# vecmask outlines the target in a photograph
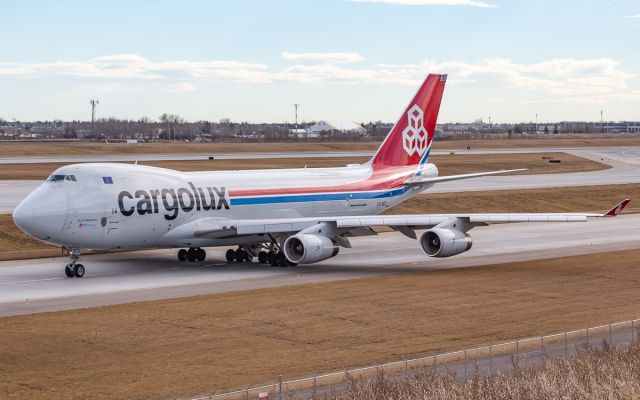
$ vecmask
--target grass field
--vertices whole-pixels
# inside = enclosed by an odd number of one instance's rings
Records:
[[[434,194],[419,196],[401,204],[388,212],[392,214],[420,213],[489,212],[567,212],[586,211],[603,212],[624,198],[640,199],[640,185],[630,184],[628,185],[613,185],[582,187],[570,187],[559,190],[555,188],[502,191],[488,191]],[[22,259],[61,256],[61,249],[44,244],[27,236],[15,226],[10,214],[0,214],[0,260]],[[624,212],[640,212],[640,201],[632,201]]]
[[[493,170],[523,168],[529,168],[524,173],[552,173],[603,170],[609,166],[594,161],[564,153],[556,152],[548,153],[501,154],[491,155],[459,155],[431,156],[430,162],[435,163],[440,170],[440,175],[446,175]],[[187,171],[251,169],[278,168],[327,167],[343,166],[351,163],[362,163],[367,161],[368,157],[329,157],[327,158],[294,158],[230,160],[162,161],[146,162],[142,164]],[[13,179],[44,179],[66,163],[45,163],[43,164],[3,164],[0,170],[0,180]],[[561,159],[561,164],[552,164],[547,160],[541,158],[546,156]]]
[[[462,383],[452,375],[434,375],[430,367],[418,368],[405,375],[391,376],[382,373],[370,380],[350,380],[345,391],[316,397],[317,400],[413,400],[418,399],[441,400],[478,400],[482,399],[501,400],[526,399],[549,400],[582,398],[589,399],[636,399],[640,397],[640,343],[637,341],[629,346],[579,349],[572,359],[550,359],[543,365],[531,365],[520,368],[517,374],[505,375],[495,372],[490,376],[476,371],[468,382]]]
[[[640,304],[639,250],[453,270],[446,270],[250,291],[5,318],[0,319],[0,398],[21,398],[73,399],[171,398],[273,381],[281,374],[288,378],[348,367],[400,359],[401,355],[425,355],[446,350],[600,324],[612,321],[637,318]]]
[[[97,155],[148,154],[201,153],[269,152],[316,151],[342,151],[375,150],[380,143],[375,141],[351,142],[301,142],[291,141],[280,143],[186,143],[182,142],[137,144],[80,142],[61,143],[57,142],[4,142],[0,144],[0,156],[16,156]],[[434,149],[463,149],[467,146],[475,148],[548,147],[620,146],[640,145],[640,137],[625,135],[578,135],[543,136],[534,136],[524,139],[439,141],[434,143]]]

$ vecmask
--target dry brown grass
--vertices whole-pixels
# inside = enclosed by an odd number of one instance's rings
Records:
[[[24,234],[13,222],[11,215],[7,214],[0,214],[0,260],[6,260],[32,258],[51,257],[62,255],[60,249],[46,244],[36,240]]]
[[[461,155],[432,156],[430,161],[438,166],[441,175],[449,175],[463,173],[505,169],[528,168],[529,170],[521,173],[554,173],[598,170],[608,168],[606,165],[580,157],[564,153],[532,153],[528,154]],[[209,160],[161,161],[145,162],[141,164],[186,171],[205,171],[277,168],[328,167],[344,166],[350,163],[362,163],[367,161],[368,157],[329,157],[325,158],[288,158],[233,160]],[[0,170],[0,180],[14,179],[44,179],[66,163],[44,163],[42,164],[3,164]],[[552,164],[541,158],[546,156],[562,160],[561,164]]]
[[[144,143],[134,144],[116,143],[74,142],[66,143],[54,142],[50,143],[44,142],[28,143],[24,142],[0,144],[0,156],[37,156],[78,155],[86,156],[95,155],[149,154],[168,154],[219,153],[264,152],[287,152],[312,151],[375,150],[379,143],[373,142],[318,142],[310,143],[296,142],[274,143],[186,143],[182,142],[162,143]]]
[[[186,143],[182,142],[164,143],[142,143],[138,144],[79,142],[62,143],[58,142],[18,142],[14,143],[8,142],[0,143],[0,156],[43,156],[66,155],[110,155],[135,154],[214,153],[265,152],[332,151],[343,151],[376,150],[380,142],[374,141],[344,142],[299,142],[291,141],[279,143]],[[576,134],[578,135],[542,136],[532,136],[525,139],[491,139],[446,141],[437,141],[434,145],[434,149],[463,149],[469,146],[473,148],[554,147],[617,146],[625,146],[640,145],[640,137],[625,135],[606,135]]]
[[[422,355],[481,344],[595,325],[613,320],[628,320],[636,317],[640,305],[639,250],[463,269],[405,274],[318,284],[313,284],[14,317],[0,318],[0,398],[105,398],[169,398],[274,381],[280,373],[288,378],[353,366],[399,359],[400,355]]]
[[[498,373],[493,375],[492,379],[476,370],[469,381],[461,383],[454,374],[435,376],[430,368],[416,369],[406,376],[390,377],[381,372],[375,379],[365,380],[348,380],[345,391],[321,397],[326,400],[385,400],[389,399],[404,400],[422,399],[439,400],[491,400],[534,399],[538,400],[575,399],[640,399],[640,344],[636,342],[628,347],[581,348],[572,359],[554,359],[543,365],[534,365],[521,369],[518,373],[508,376]]]
[[[467,213],[486,212],[569,212],[586,211],[603,212],[624,198],[640,199],[640,184],[583,187],[570,187],[559,190],[555,188],[541,189],[470,192],[422,195],[403,203],[388,212],[392,214],[423,213],[448,213],[463,212]],[[10,215],[0,213],[0,260],[23,259],[58,256],[62,253],[59,248],[44,244],[29,237],[16,227]],[[634,201],[626,208],[625,212],[640,212],[640,202]]]

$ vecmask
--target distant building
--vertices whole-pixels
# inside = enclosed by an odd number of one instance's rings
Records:
[[[558,128],[560,132],[567,133],[578,133],[595,132],[600,131],[595,127],[593,123],[588,122],[576,121],[563,121],[558,124]]]
[[[624,121],[620,122],[605,122],[603,128],[604,132],[609,133],[640,133],[640,122],[628,121]]]
[[[352,121],[321,121],[306,129],[311,134],[318,134],[323,132],[338,133],[344,133],[362,135],[366,135],[366,129],[360,125]]]

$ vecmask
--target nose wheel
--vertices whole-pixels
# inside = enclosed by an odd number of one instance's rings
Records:
[[[77,277],[77,278],[81,278],[84,276],[85,270],[84,266],[81,264],[77,264],[73,265],[69,264],[65,267],[65,275],[70,278]]]
[[[65,270],[65,275],[70,278],[76,277],[77,278],[82,278],[85,273],[85,269],[83,265],[78,262],[80,255],[80,249],[71,249],[70,254],[70,263],[66,265]]]

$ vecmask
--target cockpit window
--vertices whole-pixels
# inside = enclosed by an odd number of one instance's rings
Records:
[[[48,180],[50,182],[55,182],[62,181],[65,179],[65,175],[51,175]]]
[[[47,182],[58,182],[66,180],[69,181],[76,181],[76,179],[75,175],[67,175],[55,174],[50,176],[47,180]]]

